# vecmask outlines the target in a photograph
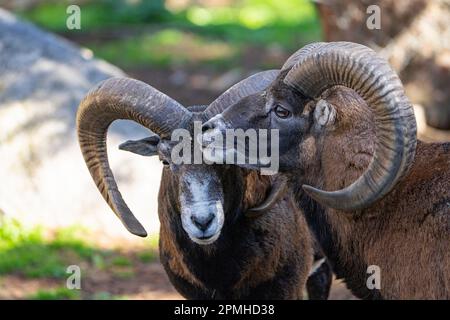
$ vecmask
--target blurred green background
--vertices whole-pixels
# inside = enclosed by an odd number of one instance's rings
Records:
[[[187,63],[190,67],[206,66],[223,70],[235,66],[249,56],[270,54],[270,49],[290,52],[309,42],[320,39],[320,24],[313,4],[306,0],[277,0],[203,1],[157,0],[153,1],[133,0],[102,0],[98,1],[79,1],[82,17],[81,30],[68,30],[66,26],[66,9],[69,2],[63,1],[40,1],[36,4],[25,9],[17,9],[16,13],[44,28],[59,33],[92,49],[95,55],[121,67],[149,66],[156,67],[179,66]],[[277,61],[261,59],[249,59],[250,67],[258,68],[277,67]]]

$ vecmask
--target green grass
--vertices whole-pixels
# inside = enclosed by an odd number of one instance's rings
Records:
[[[150,235],[144,242],[145,247],[140,250],[129,251],[125,253],[119,249],[112,250],[100,249],[85,239],[89,231],[79,226],[64,228],[50,234],[41,227],[26,228],[16,220],[0,216],[0,280],[2,275],[17,275],[28,278],[57,279],[63,285],[68,275],[66,271],[68,266],[73,264],[82,266],[83,281],[88,281],[90,273],[94,278],[97,271],[108,273],[111,279],[122,279],[127,280],[135,277],[139,263],[150,263],[157,260],[159,235]],[[84,298],[98,300],[123,299],[123,296],[115,296],[107,292],[87,293],[82,290],[70,290],[63,287],[58,287],[53,289],[42,289],[26,297],[29,299],[48,300],[65,299],[70,300]]]
[[[48,290],[40,290],[28,296],[27,299],[34,300],[78,300],[82,299],[81,290],[72,290],[62,287],[54,289]],[[88,298],[91,300],[121,300],[127,298],[120,295],[114,295],[108,292],[104,291],[100,291],[93,294]]]
[[[183,16],[191,28],[197,27],[196,31],[206,36],[218,37],[237,44],[249,44],[266,46],[275,43],[289,50],[298,47],[299,43],[306,43],[320,38],[320,24],[313,3],[307,0],[247,0],[238,2],[238,5],[231,7],[214,7],[210,8],[195,6],[189,8],[179,14]]]
[[[62,287],[60,288],[49,290],[39,290],[35,293],[28,297],[28,299],[37,300],[78,300],[82,297],[79,290],[72,290]]]
[[[127,257],[121,256],[116,256],[118,257],[114,257],[111,262],[113,266],[131,266],[132,264],[132,263]]]
[[[79,6],[81,10],[81,28],[85,30],[91,30],[102,29],[124,25],[132,25],[149,21],[157,22],[164,21],[169,15],[168,11],[164,8],[164,2],[159,0],[145,1],[138,1],[135,5],[127,4],[127,0],[107,0],[85,1],[72,1],[43,1],[37,5],[28,10],[17,13],[18,15],[39,25],[47,29],[57,32],[63,32],[68,31],[66,25],[66,20],[68,16],[66,12],[68,6],[74,4]]]
[[[133,261],[130,257],[124,256],[120,251],[106,250],[97,248],[83,239],[87,231],[77,226],[61,229],[50,236],[45,236],[44,229],[39,227],[26,228],[17,221],[12,219],[0,218],[0,275],[15,274],[32,278],[57,278],[62,279],[67,277],[66,269],[68,265],[74,264],[79,265],[83,263],[99,270],[107,270],[114,267],[132,267]],[[158,236],[152,236],[146,243],[146,247],[144,251],[136,253],[136,257],[142,261],[152,262],[157,259],[157,250]]]
[[[146,263],[154,262],[158,259],[159,241],[159,234],[150,234],[145,240],[145,249],[142,251],[137,253],[137,256],[141,262]]]
[[[126,297],[118,295],[114,295],[108,292],[102,291],[94,294],[90,299],[93,300],[121,300],[126,299]]]
[[[52,1],[44,2],[27,11],[18,13],[24,18],[52,31],[68,34],[91,34],[96,40],[89,40],[84,44],[93,50],[95,55],[122,67],[145,66],[166,67],[170,65],[188,64],[193,66],[206,65],[224,69],[236,64],[237,60],[248,46],[264,49],[271,45],[275,44],[290,52],[309,42],[319,40],[321,36],[320,24],[313,4],[308,0],[238,0],[233,6],[225,7],[193,5],[177,9],[166,8],[164,0],[153,1],[101,0],[99,1],[84,1],[81,5],[81,30],[67,30],[66,25],[66,9],[69,2],[65,1],[60,2]],[[116,37],[97,41],[96,34],[115,31]],[[69,3],[76,4],[77,0]]]
[[[134,277],[135,276],[135,272],[133,270],[129,269],[125,270],[117,270],[113,271],[114,276],[120,279],[130,279]]]
[[[90,45],[90,49],[99,57],[123,67],[127,67],[136,65],[143,66],[155,66],[166,67],[170,65],[177,65],[189,63],[213,65],[216,66],[227,66],[234,61],[239,50],[222,41],[207,41],[203,38],[193,33],[181,31],[176,29],[168,28],[163,30],[147,34],[140,34],[134,37],[130,38],[115,40],[104,43]]]
[[[14,273],[29,277],[45,277],[62,278],[66,276],[66,266],[71,263],[79,263],[81,259],[88,259],[96,250],[77,238],[75,229],[71,228],[66,229],[62,229],[52,236],[51,240],[45,239],[43,229],[38,227],[26,229],[20,223],[14,220],[6,219],[0,219],[0,274]]]
[[[97,254],[93,254],[91,260],[94,267],[100,270],[102,270],[106,269],[107,265],[106,261],[105,260],[104,255],[96,253]]]
[[[138,254],[138,256],[141,262],[146,263],[152,262],[156,260],[157,258],[156,252],[154,251],[149,250]]]

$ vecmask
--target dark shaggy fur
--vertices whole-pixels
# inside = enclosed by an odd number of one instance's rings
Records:
[[[242,212],[249,206],[262,200],[269,181],[263,181],[254,173],[248,173],[236,167],[230,167],[223,177],[223,183],[230,186],[233,192],[225,192],[229,206],[225,210],[225,222],[220,238],[211,245],[201,246],[191,241],[182,228],[176,201],[177,195],[173,192],[177,183],[176,176],[164,169],[159,198],[159,215],[161,223],[160,238],[160,250],[161,260],[173,284],[183,296],[193,299],[302,299],[303,290],[313,258],[312,243],[306,223],[288,197],[278,203],[268,212],[256,220],[244,217]]]

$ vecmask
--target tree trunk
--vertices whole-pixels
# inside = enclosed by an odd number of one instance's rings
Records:
[[[369,46],[387,58],[399,75],[405,86],[406,91],[413,103],[422,105],[425,109],[426,120],[430,126],[441,129],[450,129],[450,0],[413,0],[409,1],[389,0],[371,0],[367,1],[343,0],[324,0],[317,3],[319,14],[321,18],[325,41],[349,41],[356,42]],[[380,8],[380,29],[369,29],[367,20],[373,15],[370,6],[375,5]]]

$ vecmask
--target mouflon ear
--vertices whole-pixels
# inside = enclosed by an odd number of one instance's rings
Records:
[[[319,129],[329,126],[333,124],[334,124],[336,116],[336,111],[332,104],[331,104],[324,100],[319,100],[316,105],[315,107],[314,114],[314,120],[315,126]]]
[[[157,150],[157,146],[160,140],[159,136],[155,134],[155,135],[138,140],[129,140],[119,145],[119,149],[122,150],[127,151],[143,156],[153,156],[158,154]]]

